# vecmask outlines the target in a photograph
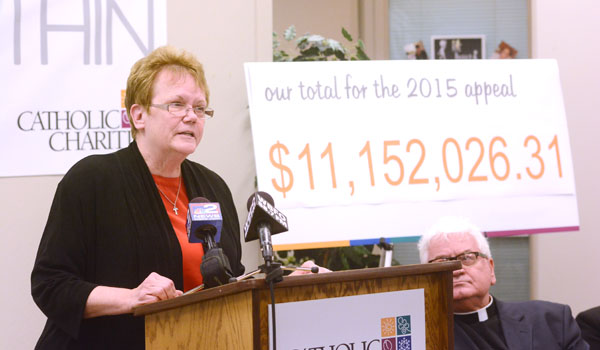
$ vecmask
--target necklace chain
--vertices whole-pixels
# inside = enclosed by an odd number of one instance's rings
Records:
[[[179,183],[175,200],[174,202],[169,199],[166,195],[160,188],[157,183],[157,188],[160,193],[167,199],[167,201],[173,205],[173,210],[177,216],[178,214],[178,209],[176,205],[179,195],[181,187],[181,175],[179,178]]]

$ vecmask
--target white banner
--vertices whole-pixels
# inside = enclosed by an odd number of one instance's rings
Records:
[[[440,215],[454,214],[470,217],[487,231],[509,231],[577,229],[578,221],[570,146],[557,65],[554,60],[500,60],[309,62],[285,63],[246,63],[246,72],[259,190],[268,192],[275,198],[276,206],[289,216],[290,232],[274,237],[275,245],[418,236]],[[554,206],[548,211],[548,203]]]
[[[0,120],[0,146],[3,150],[0,156],[0,176],[18,176],[63,174],[76,162],[87,155],[111,152],[127,146],[131,141],[128,122],[123,103],[126,80],[133,63],[157,47],[166,44],[166,0],[54,1],[17,1],[0,2],[0,41],[6,44],[0,54],[0,71],[4,82],[0,88],[0,93],[3,97],[3,110]]]
[[[417,350],[426,348],[424,289],[409,290],[306,301],[276,304],[276,315],[277,349],[294,350],[302,349],[387,350]],[[269,335],[272,340],[272,323],[271,304],[269,304]],[[273,348],[270,340],[270,349]]]

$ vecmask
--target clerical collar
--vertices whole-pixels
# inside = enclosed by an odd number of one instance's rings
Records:
[[[462,313],[455,312],[454,315],[459,316],[463,320],[469,323],[484,322],[488,320],[488,318],[496,314],[497,312],[495,305],[492,307],[494,299],[492,295],[490,295],[490,302],[484,307],[478,310]]]

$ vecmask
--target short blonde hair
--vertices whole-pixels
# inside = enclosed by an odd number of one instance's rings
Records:
[[[125,104],[131,127],[131,133],[134,140],[137,132],[130,113],[131,106],[137,104],[148,110],[152,101],[154,84],[157,74],[164,69],[179,73],[189,73],[195,80],[197,85],[202,89],[205,94],[207,103],[209,102],[209,91],[202,64],[198,61],[194,55],[187,51],[169,46],[162,46],[153,51],[145,57],[137,61],[132,67],[127,81],[127,85],[125,97]]]
[[[462,217],[448,216],[439,219],[420,239],[418,243],[418,247],[421,263],[428,263],[429,259],[428,252],[430,241],[435,237],[439,236],[447,241],[449,240],[448,236],[451,234],[462,233],[471,235],[476,240],[480,252],[491,258],[492,258],[488,240],[476,225],[475,225],[467,219]]]

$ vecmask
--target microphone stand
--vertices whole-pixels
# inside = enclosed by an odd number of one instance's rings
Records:
[[[229,282],[235,282],[247,279],[259,273],[265,273],[265,280],[269,286],[271,298],[272,312],[272,338],[273,350],[276,350],[276,322],[274,284],[283,280],[283,270],[309,270],[314,273],[318,273],[318,266],[313,266],[312,268],[290,267],[281,267],[281,263],[273,261],[273,251],[271,241],[271,236],[270,229],[268,224],[262,223],[258,225],[258,230],[260,241],[262,255],[265,263],[259,266],[257,270],[238,277],[234,277],[230,278]]]
[[[273,251],[271,241],[271,235],[268,226],[262,224],[258,226],[262,256],[263,256],[264,264],[260,265],[257,269],[241,276],[231,278],[230,282],[242,281],[260,273],[264,273],[266,282],[269,283],[272,281],[276,283],[282,281],[283,275],[283,270],[296,271],[309,271],[313,273],[318,273],[318,267],[314,266],[310,268],[287,266],[282,267],[281,263],[273,261]]]
[[[262,273],[268,276],[268,268],[265,264],[261,265],[255,270],[245,274],[238,277],[232,277],[229,282],[235,282],[245,280],[250,278],[255,275]],[[275,262],[271,262],[271,269],[274,269],[273,265],[278,265],[280,270],[291,271],[309,271],[313,273],[318,273],[318,267],[314,266],[310,268],[291,266],[281,266],[281,263]],[[278,282],[280,281],[275,281]]]
[[[393,248],[393,244],[389,243],[386,242],[385,238],[381,237],[379,242],[377,245],[382,251],[380,257],[379,267],[390,267],[392,262]]]

